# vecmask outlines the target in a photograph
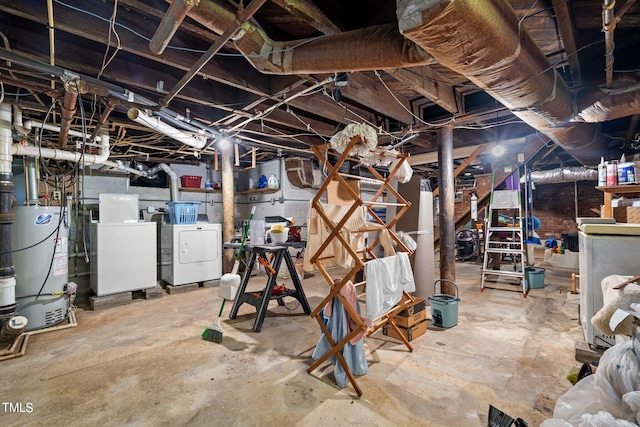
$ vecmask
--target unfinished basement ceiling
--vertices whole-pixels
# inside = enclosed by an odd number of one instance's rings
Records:
[[[223,133],[233,136],[241,145],[241,154],[256,146],[260,160],[279,155],[310,155],[310,145],[326,143],[336,131],[353,122],[365,122],[379,130],[379,142],[431,160],[414,166],[417,172],[431,177],[437,167],[429,153],[437,151],[437,130],[446,123],[454,127],[454,147],[461,153],[458,162],[478,145],[499,143],[520,152],[528,144],[543,142],[540,157],[549,164],[596,164],[600,157],[631,156],[640,150],[640,30],[640,5],[634,1],[496,0],[457,1],[355,0],[256,0],[252,3],[217,0],[181,0],[174,6],[192,6],[175,34],[163,44],[149,45],[171,3],[163,1],[0,0],[0,29],[4,43],[0,48],[0,74],[5,102],[20,105],[24,119],[61,124],[61,105],[75,105],[67,94],[76,88],[62,81],[81,77],[80,100],[70,121],[71,130],[94,129],[102,117],[112,140],[111,159],[126,162],[194,162],[211,160],[216,141]],[[187,132],[203,132],[208,139],[201,149],[188,146],[129,119],[126,114],[132,107],[156,115]],[[73,136],[62,142],[57,134],[42,131],[43,146],[73,150],[78,148]],[[194,76],[186,85],[178,84],[189,72]],[[202,60],[207,50],[217,53],[207,60]],[[60,101],[49,113],[53,97]],[[200,59],[203,65],[199,70],[193,67]]]

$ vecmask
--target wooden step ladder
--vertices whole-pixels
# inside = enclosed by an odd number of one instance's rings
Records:
[[[522,223],[522,203],[519,180],[519,170],[517,164],[509,164],[496,167],[492,175],[491,191],[485,236],[485,244],[481,285],[481,293],[485,288],[487,276],[497,277],[504,276],[518,279],[522,287],[522,296],[527,297],[527,286],[525,276],[525,267],[528,263],[525,238]],[[517,180],[514,189],[495,189],[495,177],[497,172],[502,172],[502,168],[506,172],[513,171],[513,178]],[[513,270],[503,269],[502,259],[510,258]]]

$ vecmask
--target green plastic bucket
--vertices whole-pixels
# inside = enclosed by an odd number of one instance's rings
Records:
[[[544,275],[545,269],[539,268],[527,267],[525,270],[525,277],[528,290],[529,289],[544,288]]]
[[[443,328],[449,328],[458,324],[458,303],[460,300],[457,285],[452,281],[445,279],[439,279],[434,282],[434,294],[428,297],[431,309],[432,323],[435,326]],[[441,294],[436,293],[436,286],[438,282],[442,282],[444,281],[449,282],[455,286],[456,290],[456,294],[455,296],[439,293]]]

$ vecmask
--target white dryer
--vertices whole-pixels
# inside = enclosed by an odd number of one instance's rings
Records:
[[[194,223],[196,224],[162,224],[160,234],[160,278],[164,281],[175,286],[189,283],[200,282],[218,279],[222,276],[222,224]]]

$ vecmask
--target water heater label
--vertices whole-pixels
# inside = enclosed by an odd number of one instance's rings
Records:
[[[65,237],[55,239],[54,258],[52,268],[54,276],[63,275],[68,273],[68,253],[67,255],[68,247],[67,238]]]
[[[35,223],[35,225],[45,225],[51,222],[52,216],[51,214],[41,214],[36,218]]]

